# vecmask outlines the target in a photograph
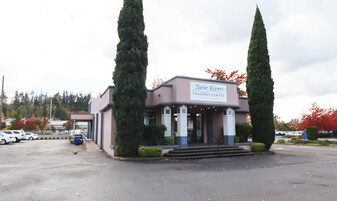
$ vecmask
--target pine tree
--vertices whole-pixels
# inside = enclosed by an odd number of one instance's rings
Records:
[[[252,30],[248,53],[247,78],[247,86],[248,100],[251,117],[251,120],[253,128],[252,137],[254,142],[261,142],[266,144],[266,150],[269,150],[275,139],[275,131],[273,121],[274,94],[273,89],[274,83],[271,77],[271,72],[267,44],[266,32],[259,8],[257,6],[256,10],[254,22]]]
[[[121,156],[133,156],[137,155],[141,136],[143,131],[144,121],[144,116],[145,100],[147,96],[147,90],[145,84],[148,60],[147,59],[147,49],[148,47],[147,38],[144,34],[145,26],[143,16],[143,5],[142,0],[124,0],[123,7],[120,13],[118,23],[118,33],[120,40],[119,44],[117,45],[116,66],[113,74],[113,78],[115,86],[113,96],[113,112],[116,123],[117,133],[116,141],[119,145],[119,151]]]

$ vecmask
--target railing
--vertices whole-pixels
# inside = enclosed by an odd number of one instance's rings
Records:
[[[224,143],[223,142],[223,141],[218,138],[214,136],[212,135],[214,134],[211,134],[209,135],[217,141],[217,145],[218,151],[220,150],[219,146]],[[212,143],[208,142],[209,147],[212,145],[210,144]]]

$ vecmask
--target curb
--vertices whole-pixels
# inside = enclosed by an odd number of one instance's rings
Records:
[[[255,155],[263,155],[276,154],[276,152],[274,151],[265,151],[261,152],[250,152],[253,153]]]
[[[114,160],[125,161],[158,161],[163,160],[168,158],[164,157],[126,157],[112,156],[113,161]]]

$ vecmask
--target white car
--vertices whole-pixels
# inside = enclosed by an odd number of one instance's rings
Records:
[[[36,140],[40,137],[36,134],[32,133],[29,132],[24,133],[26,134],[25,139],[28,140]]]
[[[303,131],[292,131],[288,133],[288,135],[301,136],[303,133]]]
[[[15,137],[14,136],[3,133],[0,133],[0,144],[6,144],[11,143],[16,141]]]
[[[1,132],[3,132],[3,133],[14,136],[16,140],[16,142],[20,142],[20,141],[25,139],[25,132],[21,130],[6,130]]]

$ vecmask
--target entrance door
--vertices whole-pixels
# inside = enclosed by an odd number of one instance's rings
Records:
[[[187,137],[188,143],[202,143],[204,142],[203,135],[203,115],[200,113],[192,113],[188,115],[188,126],[187,124],[188,131],[188,135]]]

